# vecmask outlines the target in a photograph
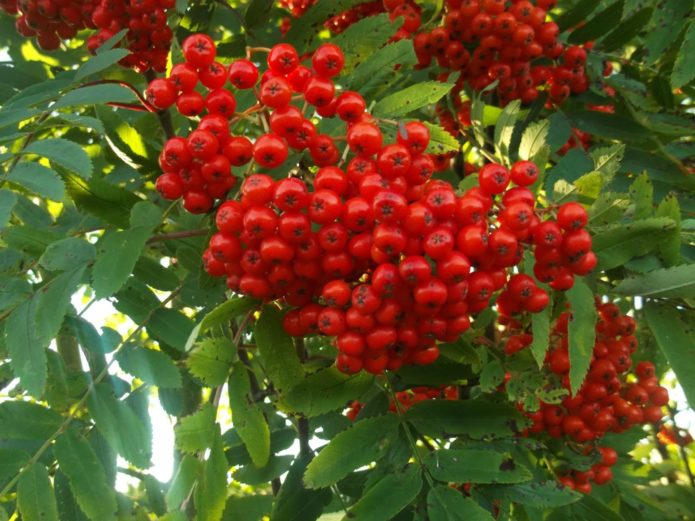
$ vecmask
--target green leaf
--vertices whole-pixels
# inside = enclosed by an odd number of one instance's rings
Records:
[[[254,336],[258,350],[263,360],[265,372],[269,380],[273,382],[276,390],[283,393],[291,388],[304,378],[304,371],[294,348],[292,340],[282,327],[282,316],[279,310],[274,306],[266,305],[263,309],[254,329]]]
[[[133,205],[130,214],[130,224],[132,228],[143,226],[154,228],[161,224],[163,216],[163,210],[156,205],[148,201],[140,201]]]
[[[213,387],[221,385],[226,381],[230,369],[235,356],[234,347],[228,338],[208,338],[197,343],[190,353],[186,361],[186,365],[192,375],[199,379],[208,386]]]
[[[523,160],[530,160],[534,158],[542,148],[546,146],[546,141],[547,141],[550,128],[550,121],[546,119],[533,123],[526,128],[522,136],[519,148],[519,157]]]
[[[396,65],[407,66],[414,65],[417,61],[412,42],[405,39],[387,45],[376,51],[367,59],[358,65],[348,79],[348,86],[353,89],[358,88],[365,99],[370,100],[375,92],[383,90],[384,86],[388,86],[399,73],[395,69]]]
[[[90,159],[83,147],[69,140],[60,138],[52,138],[35,141],[24,149],[24,153],[30,153],[42,156],[85,179],[90,178],[92,171],[92,164]]]
[[[160,264],[157,260],[146,256],[141,256],[136,263],[132,274],[138,279],[149,286],[158,290],[170,292],[174,290],[179,286],[180,282],[175,272],[170,268],[166,268]]]
[[[675,230],[663,237],[659,245],[660,256],[666,266],[672,266],[677,265],[681,259],[681,209],[677,197],[673,194],[669,194],[660,203],[655,213],[655,217],[664,217],[672,219],[676,225]]]
[[[111,83],[86,86],[72,90],[63,95],[52,107],[53,110],[73,106],[80,106],[97,104],[116,103],[129,103],[138,102],[138,99],[132,90],[120,84]]]
[[[141,468],[149,468],[151,455],[151,441],[147,426],[141,418],[124,402],[117,400],[110,385],[102,383],[95,386],[93,391],[88,397],[87,401],[88,409],[99,431],[117,453],[133,464]]]
[[[15,193],[4,189],[0,189],[0,231],[6,226],[10,219],[12,211],[14,207],[17,202],[17,197]]]
[[[395,436],[399,423],[398,418],[392,415],[364,419],[357,422],[351,427],[335,436],[328,445],[324,446],[316,457],[308,466],[304,478],[305,484],[310,488],[323,488],[331,485],[348,475],[352,471],[379,458],[388,444]]]
[[[97,250],[96,259],[92,273],[93,287],[97,298],[104,298],[110,296],[121,288],[132,271],[151,233],[151,228],[142,226],[120,231],[109,230],[100,238],[96,246]]]
[[[430,473],[435,479],[446,482],[463,483],[467,482],[474,483],[517,483],[530,480],[532,476],[528,470],[517,462],[510,455],[489,450],[461,449],[449,449],[430,452],[425,459],[425,463]]]
[[[29,460],[30,456],[27,452],[13,449],[0,448],[0,483],[2,483],[8,478],[14,477]]]
[[[553,168],[548,171],[543,181],[545,190],[548,194],[552,194],[556,182],[561,180],[568,183],[572,183],[593,170],[593,163],[589,156],[581,149],[576,148],[570,150]]]
[[[374,107],[372,113],[378,117],[398,117],[403,116],[423,107],[437,102],[449,92],[453,87],[453,83],[445,83],[430,81],[419,83],[389,95],[379,101]]]
[[[193,453],[207,449],[212,446],[215,430],[215,421],[216,411],[210,404],[206,404],[199,410],[188,416],[181,418],[175,429],[175,433],[176,447],[183,452],[188,453]]]
[[[480,374],[480,387],[483,392],[488,393],[494,391],[498,386],[504,382],[505,372],[500,362],[496,359],[492,359],[484,366]]]
[[[459,150],[461,146],[457,139],[446,130],[440,126],[429,122],[423,122],[430,132],[430,141],[425,153],[436,154],[442,154],[448,152],[455,152]]]
[[[642,32],[652,16],[654,9],[653,7],[645,7],[635,12],[629,16],[607,35],[601,42],[600,49],[606,52],[612,52],[620,48],[631,41],[635,37]]]
[[[295,46],[300,54],[307,51],[312,44],[318,33],[322,29],[323,23],[330,18],[343,12],[355,5],[362,3],[363,0],[333,0],[328,2],[317,2],[300,17],[294,20],[290,29],[285,36],[285,41]]]
[[[5,401],[0,404],[0,439],[7,440],[46,440],[56,432],[63,422],[63,417],[53,410],[31,402],[23,401]]]
[[[312,457],[300,454],[293,463],[285,479],[274,503],[272,513],[269,518],[275,521],[307,521],[317,519],[321,514],[325,506],[330,502],[332,495],[331,491],[326,489],[312,490],[305,488],[302,479],[306,468]]]
[[[225,507],[227,492],[227,473],[228,467],[223,448],[219,427],[215,424],[211,449],[197,486],[195,496],[195,503],[197,511],[197,520],[202,521],[217,521],[221,520]]]
[[[93,449],[86,439],[72,430],[68,430],[58,437],[54,446],[54,453],[62,470],[67,476],[75,499],[82,510],[93,521],[104,521],[115,518],[116,508],[116,500],[114,492],[108,483],[105,472]]]
[[[147,325],[147,330],[152,337],[180,351],[184,351],[186,346],[186,342],[194,328],[194,322],[180,311],[170,308],[160,308],[153,313]]]
[[[554,480],[550,480],[540,482],[526,483],[505,487],[500,487],[494,491],[511,501],[524,505],[541,508],[555,508],[575,503],[584,497],[580,494]]]
[[[384,477],[373,486],[351,507],[343,518],[343,521],[353,520],[358,521],[380,521],[393,518],[416,498],[422,487],[421,471],[417,465],[411,463],[404,471],[391,473]]]
[[[200,334],[215,327],[223,324],[234,318],[238,317],[251,310],[258,305],[257,301],[248,297],[236,297],[221,304],[205,315],[200,324]]]
[[[582,44],[590,40],[596,39],[606,34],[615,27],[616,21],[620,20],[622,16],[624,4],[624,0],[619,0],[614,2],[609,6],[598,13],[580,27],[572,31],[569,36],[568,41],[573,44]]]
[[[691,21],[688,26],[683,43],[678,53],[671,78],[671,84],[674,89],[682,87],[691,82],[695,79],[695,21]]]
[[[57,506],[54,493],[46,467],[39,463],[34,463],[31,467],[24,472],[19,479],[17,491],[17,504],[22,516],[22,521],[59,521]]]
[[[660,240],[675,229],[675,224],[673,220],[661,217],[637,220],[629,224],[613,226],[595,235],[593,239],[593,250],[598,256],[600,269],[607,270],[621,266],[633,258],[645,255],[658,246]]]
[[[42,337],[35,326],[37,311],[38,298],[31,298],[18,305],[7,319],[5,326],[5,342],[10,355],[11,365],[15,374],[20,380],[21,386],[34,396],[39,397],[43,394],[46,383],[47,373],[46,348],[49,342]]]
[[[473,499],[466,497],[459,491],[443,485],[438,485],[430,489],[427,498],[427,510],[430,521],[494,521],[494,517],[486,510],[477,504]]]
[[[68,175],[66,179],[68,194],[78,208],[120,228],[127,228],[129,221],[129,213],[132,206],[140,200],[134,193],[109,183],[98,177],[93,177],[87,181],[75,175]]]
[[[37,292],[36,297],[38,301],[36,308],[35,326],[38,333],[46,346],[58,334],[72,297],[82,279],[85,269],[84,265],[58,275]]]
[[[647,32],[645,40],[645,45],[647,52],[647,65],[651,65],[655,63],[664,56],[665,52],[679,37],[683,29],[686,25],[693,8],[694,3],[693,0],[665,0],[654,11],[653,18]]]
[[[59,235],[47,229],[41,229],[26,225],[24,226],[13,226],[5,228],[2,233],[2,238],[7,245],[12,248],[26,253],[32,256],[39,257],[48,246],[54,242],[60,239]]]
[[[258,468],[250,463],[240,468],[233,473],[234,480],[253,486],[265,485],[274,479],[279,477],[288,471],[291,466],[293,460],[293,456],[287,455],[271,455],[269,461],[264,467]]]
[[[284,402],[292,411],[299,412],[309,417],[320,415],[343,407],[353,400],[358,400],[371,387],[374,380],[371,375],[364,373],[353,375],[346,375],[338,370],[334,365],[310,375],[287,392]]]
[[[56,201],[62,201],[65,194],[65,185],[56,172],[52,169],[35,162],[20,162],[7,174],[6,179],[11,182],[20,186],[37,195]]]
[[[130,50],[123,48],[116,48],[101,52],[96,55],[91,57],[84,63],[80,66],[75,75],[75,81],[79,81],[91,75],[102,71],[115,64],[130,54]]]
[[[420,402],[409,409],[403,416],[409,421],[423,434],[439,437],[451,437],[455,435],[463,435],[476,439],[511,437],[521,431],[526,423],[522,416],[512,407],[506,404],[492,402],[481,400],[453,401],[442,400]]]
[[[590,366],[593,352],[596,334],[595,330],[597,318],[594,296],[590,288],[581,279],[575,279],[574,286],[566,292],[567,297],[570,304],[571,315],[568,332],[570,367],[570,384],[573,396],[579,391]]]
[[[645,297],[662,298],[691,298],[695,293],[695,264],[690,264],[664,269],[659,269],[637,277],[626,278],[613,290],[617,293],[623,295],[637,295]]]
[[[81,238],[71,237],[55,242],[48,246],[39,260],[39,264],[49,271],[60,271],[73,269],[77,266],[91,262],[96,257],[95,249],[92,244]]]
[[[629,193],[634,204],[634,210],[633,219],[641,219],[650,217],[654,214],[653,203],[653,185],[649,177],[646,172],[638,176],[632,184],[629,190]]]
[[[32,291],[32,287],[26,280],[18,278],[0,276],[0,312],[11,308],[20,302],[30,297]]]
[[[258,467],[262,467],[267,464],[270,454],[270,432],[267,421],[258,405],[250,395],[251,391],[250,378],[246,366],[240,362],[235,362],[228,384],[229,402],[232,414],[232,421],[237,433],[244,443],[253,462]]]
[[[546,306],[541,312],[531,314],[533,340],[530,347],[534,358],[540,369],[545,361],[545,356],[549,348],[550,342],[550,306]]]
[[[579,0],[572,8],[568,9],[557,19],[557,23],[563,31],[576,25],[586,20],[591,13],[598,7],[602,0]]]
[[[384,13],[374,16],[369,16],[351,25],[344,31],[333,38],[332,43],[339,46],[345,55],[345,64],[341,74],[346,77],[353,71],[356,66],[372,56],[374,52],[383,47],[397,30],[397,25],[390,21],[388,14]]]
[[[162,352],[131,344],[126,344],[117,354],[116,359],[122,370],[142,380],[146,383],[163,388],[181,388],[182,382],[180,371],[172,360],[172,359]]]
[[[256,494],[258,495],[238,496],[230,496],[227,501],[223,517],[223,521],[261,521],[264,517],[270,514],[273,504],[273,497],[269,495]],[[280,521],[284,521],[283,517],[277,517],[273,516],[272,519]],[[285,482],[286,484],[289,474]]]
[[[265,24],[268,20],[273,4],[273,0],[251,0],[247,6],[244,15],[244,20],[246,28],[255,28],[260,27]]]
[[[645,128],[635,121],[619,115],[601,112],[587,110],[574,113],[571,117],[574,126],[595,136],[613,140],[618,140],[639,143],[646,141],[650,136],[650,132]]]
[[[653,302],[648,302],[645,306],[645,314],[648,325],[658,345],[668,361],[670,367],[675,373],[683,389],[689,404],[695,404],[695,381],[692,377],[695,372],[695,338],[692,332],[691,323],[685,316],[683,312],[672,306]]]
[[[181,459],[171,480],[166,497],[166,503],[169,510],[178,510],[182,503],[189,494],[197,478],[201,466],[199,460],[194,456],[186,454]]]
[[[520,100],[514,100],[506,106],[495,124],[494,137],[495,152],[498,157],[505,158],[509,157],[510,146],[516,123],[518,118],[521,105]]]

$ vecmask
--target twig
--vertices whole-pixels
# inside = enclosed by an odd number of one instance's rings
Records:
[[[691,487],[695,489],[695,477],[691,469],[687,453],[684,446],[683,440],[680,434],[675,418],[676,413],[674,409],[671,405],[667,405],[667,409],[671,420],[673,424],[673,429],[681,459],[690,483]]]
[[[193,230],[189,230],[177,232],[172,232],[164,234],[156,235],[147,240],[147,244],[150,244],[163,241],[172,240],[191,237],[203,236],[208,234],[210,230],[204,229],[197,229]]]

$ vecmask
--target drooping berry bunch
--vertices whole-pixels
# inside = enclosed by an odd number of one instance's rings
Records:
[[[596,326],[596,337],[591,364],[584,384],[575,396],[567,396],[559,405],[543,403],[538,411],[527,413],[533,423],[528,431],[529,435],[548,435],[555,438],[567,438],[582,445],[586,454],[592,454],[606,433],[620,433],[636,425],[659,422],[662,417],[662,409],[669,401],[668,390],[659,384],[653,363],[641,360],[634,368],[634,375],[630,373],[633,365],[632,356],[638,345],[635,335],[636,324],[633,318],[622,314],[614,303],[598,304],[599,320]],[[558,317],[551,334],[551,348],[546,357],[546,366],[551,373],[557,376],[561,385],[569,391],[569,379],[570,361],[568,351],[568,326],[571,313],[565,312]],[[614,449],[607,447],[599,447],[599,460],[590,470],[572,470],[560,479],[566,485],[588,493],[591,489],[591,482],[601,485],[612,479],[611,467],[618,460]]]
[[[537,0],[535,5],[527,0],[516,1],[509,3],[505,0],[448,0],[442,25],[429,32],[419,33],[414,40],[415,51],[421,67],[427,66],[434,60],[440,67],[461,73],[458,82],[461,87],[465,81],[479,92],[497,80],[496,92],[502,106],[515,99],[528,103],[538,98],[539,88],[547,89],[550,99],[556,103],[562,102],[571,94],[578,94],[587,90],[589,83],[585,74],[586,50],[578,46],[565,47],[559,40],[559,26],[551,21],[546,21],[547,11],[556,4],[556,0]],[[547,60],[553,60],[555,65],[546,65]]]
[[[394,413],[407,411],[411,407],[416,404],[428,400],[440,399],[449,400],[459,400],[459,390],[457,386],[453,385],[444,386],[437,387],[419,386],[396,392],[395,395],[398,405],[390,397],[388,410]],[[357,416],[364,406],[363,402],[353,401],[345,413],[346,417],[353,421]]]
[[[45,50],[55,50],[60,46],[61,40],[72,38],[82,29],[95,27],[91,19],[91,14],[99,2],[95,0],[88,0],[84,1],[74,0],[5,0],[0,3],[0,8],[11,15],[17,15],[16,28],[18,33],[26,37],[35,37],[38,45]]]
[[[16,22],[17,32],[26,37],[35,37],[38,44],[44,50],[56,50],[60,45],[61,41],[74,38],[81,29],[94,29],[98,31],[87,39],[87,45],[90,51],[94,52],[106,41],[123,29],[128,29],[123,45],[132,52],[121,61],[122,65],[142,71],[152,68],[162,72],[166,67],[166,61],[172,37],[172,31],[167,25],[166,11],[175,6],[175,0],[3,0],[0,4],[0,8],[12,15],[19,15]]]

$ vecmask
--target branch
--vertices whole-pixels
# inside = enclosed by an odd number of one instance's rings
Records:
[[[172,232],[164,234],[156,235],[147,240],[147,244],[150,244],[163,241],[172,240],[191,237],[201,236],[205,236],[209,233],[209,229],[197,229],[193,230],[189,230],[176,232]]]

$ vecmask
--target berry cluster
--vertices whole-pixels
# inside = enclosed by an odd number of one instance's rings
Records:
[[[667,389],[659,385],[653,364],[646,361],[639,362],[634,369],[635,375],[628,374],[633,365],[632,356],[638,345],[635,335],[636,324],[633,318],[622,314],[614,303],[598,304],[599,320],[596,326],[597,335],[590,368],[583,386],[575,396],[567,396],[560,405],[542,403],[538,411],[527,414],[533,423],[528,432],[532,434],[546,433],[555,438],[565,437],[584,445],[585,453],[590,454],[606,432],[620,433],[635,425],[660,422],[662,415],[662,407],[668,403],[669,397]],[[554,325],[551,337],[551,349],[546,356],[546,364],[551,373],[557,376],[565,389],[570,389],[569,378],[570,361],[568,351],[568,325],[571,313],[563,312]],[[602,447],[600,451],[600,461],[587,471],[573,470],[560,479],[563,483],[583,492],[589,492],[591,488],[590,482],[600,485],[610,481],[612,476],[610,467],[617,461],[614,449]]]
[[[86,28],[98,31],[87,39],[87,45],[90,51],[94,52],[106,41],[123,29],[128,29],[123,43],[132,53],[120,61],[122,65],[142,71],[152,68],[158,71],[164,71],[172,37],[172,31],[167,25],[167,10],[175,6],[175,0],[1,0],[0,8],[12,15],[19,15],[16,22],[17,32],[26,37],[36,37],[37,44],[44,50],[56,50],[60,45],[61,41],[75,37],[79,31]]]
[[[396,392],[395,395],[398,405],[390,397],[388,410],[393,413],[402,412],[406,411],[415,404],[428,400],[438,399],[451,400],[459,400],[459,390],[457,386],[453,385],[435,387],[419,386]],[[346,418],[354,421],[364,406],[364,403],[357,401],[353,401],[345,413]]]
[[[502,106],[516,98],[528,104],[538,97],[540,87],[547,88],[551,101],[561,103],[571,94],[578,94],[587,90],[589,83],[585,74],[586,50],[578,46],[565,47],[559,40],[559,27],[553,22],[546,22],[547,10],[556,5],[556,0],[537,0],[535,6],[528,0],[515,1],[510,4],[504,0],[448,0],[442,26],[417,35],[413,43],[421,67],[427,66],[434,59],[441,68],[462,72],[458,83],[466,81],[476,90],[483,90],[494,81],[498,81],[496,91]],[[555,65],[531,64],[536,60],[556,60]]]

